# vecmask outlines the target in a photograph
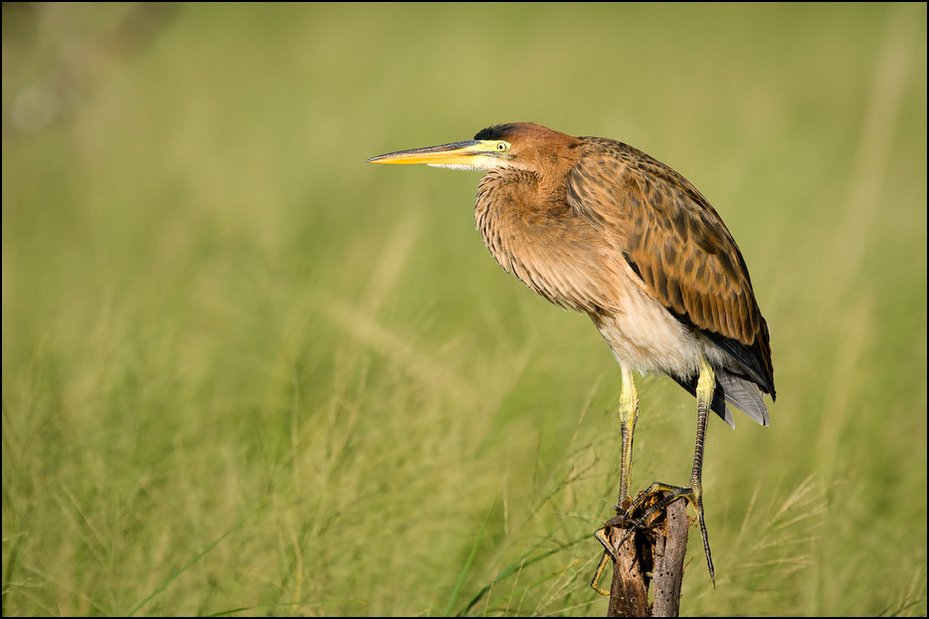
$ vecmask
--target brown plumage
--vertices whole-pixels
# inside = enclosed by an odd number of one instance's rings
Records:
[[[740,250],[716,211],[694,186],[674,170],[633,147],[611,139],[570,136],[533,123],[512,123],[483,129],[472,140],[387,154],[368,160],[377,163],[425,163],[436,166],[486,170],[479,184],[475,209],[476,225],[496,262],[550,302],[588,314],[610,346],[623,371],[624,390],[620,408],[623,438],[619,512],[628,489],[633,431],[638,408],[631,370],[666,373],[698,398],[698,428],[691,488],[673,488],[693,503],[699,515],[711,577],[713,572],[703,519],[701,475],[706,412],[712,409],[732,427],[733,421],[727,401],[764,426],[770,422],[762,394],[775,394],[768,328],[756,302],[749,275]]]

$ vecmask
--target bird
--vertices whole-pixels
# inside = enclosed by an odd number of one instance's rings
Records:
[[[478,132],[473,139],[388,153],[366,160],[378,164],[420,164],[453,169],[482,171],[474,208],[476,226],[495,261],[541,297],[561,307],[587,314],[607,343],[620,367],[622,385],[618,408],[621,431],[619,502],[614,508],[620,520],[630,517],[644,495],[668,490],[670,497],[638,518],[637,525],[655,510],[681,498],[691,503],[697,515],[710,577],[715,587],[715,575],[704,517],[702,471],[709,410],[734,427],[730,404],[764,427],[771,424],[764,396],[776,397],[769,329],[757,303],[747,267],[739,247],[718,213],[698,190],[678,172],[640,150],[611,138],[575,137],[529,121],[492,125]],[[655,483],[633,503],[628,497],[634,432],[639,410],[634,374],[665,374],[697,398],[697,428],[691,477],[687,487]],[[595,535],[606,551],[591,586],[600,593],[607,593],[596,585],[608,555],[616,559],[615,549],[608,542],[602,528]]]

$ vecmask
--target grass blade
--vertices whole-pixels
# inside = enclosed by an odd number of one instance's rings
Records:
[[[163,591],[184,572],[196,563],[234,531],[240,528],[251,518],[267,505],[267,501],[253,512],[227,531],[196,556],[187,564],[165,581],[135,607],[127,613],[126,617],[131,617],[157,595]]]

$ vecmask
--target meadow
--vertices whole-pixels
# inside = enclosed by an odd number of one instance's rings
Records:
[[[602,552],[591,534],[614,512],[619,470],[619,368],[588,318],[549,305],[495,265],[474,228],[472,205],[480,173],[367,165],[366,158],[390,151],[467,139],[488,125],[528,119],[570,134],[613,137],[648,152],[692,180],[722,216],[741,247],[771,333],[778,397],[767,429],[737,413],[735,431],[711,418],[704,470],[705,506],[718,583],[710,584],[697,530],[692,528],[680,611],[684,615],[927,615],[927,383],[926,4],[440,4],[180,5],[3,3],[2,306],[2,615],[606,615],[607,601],[587,586]],[[641,380],[632,484],[683,483],[690,477],[695,401],[668,378],[653,376]]]

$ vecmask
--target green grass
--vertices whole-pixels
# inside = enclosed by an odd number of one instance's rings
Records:
[[[738,418],[735,433],[712,420],[703,485],[718,582],[712,589],[696,533],[691,538],[681,611],[688,615],[926,615],[926,491],[926,5],[183,5],[163,14],[135,15],[130,5],[3,6],[2,248],[3,615],[205,614],[389,615],[604,615],[607,603],[586,586],[601,553],[591,534],[610,515],[617,488],[619,371],[589,319],[554,309],[496,266],[480,242],[470,213],[478,174],[364,165],[366,158],[383,152],[468,138],[488,124],[530,119],[572,134],[615,137],[641,148],[682,172],[708,196],[740,243],[771,330],[779,398],[767,429]],[[666,378],[642,380],[633,485],[685,481],[690,470],[694,400]]]

